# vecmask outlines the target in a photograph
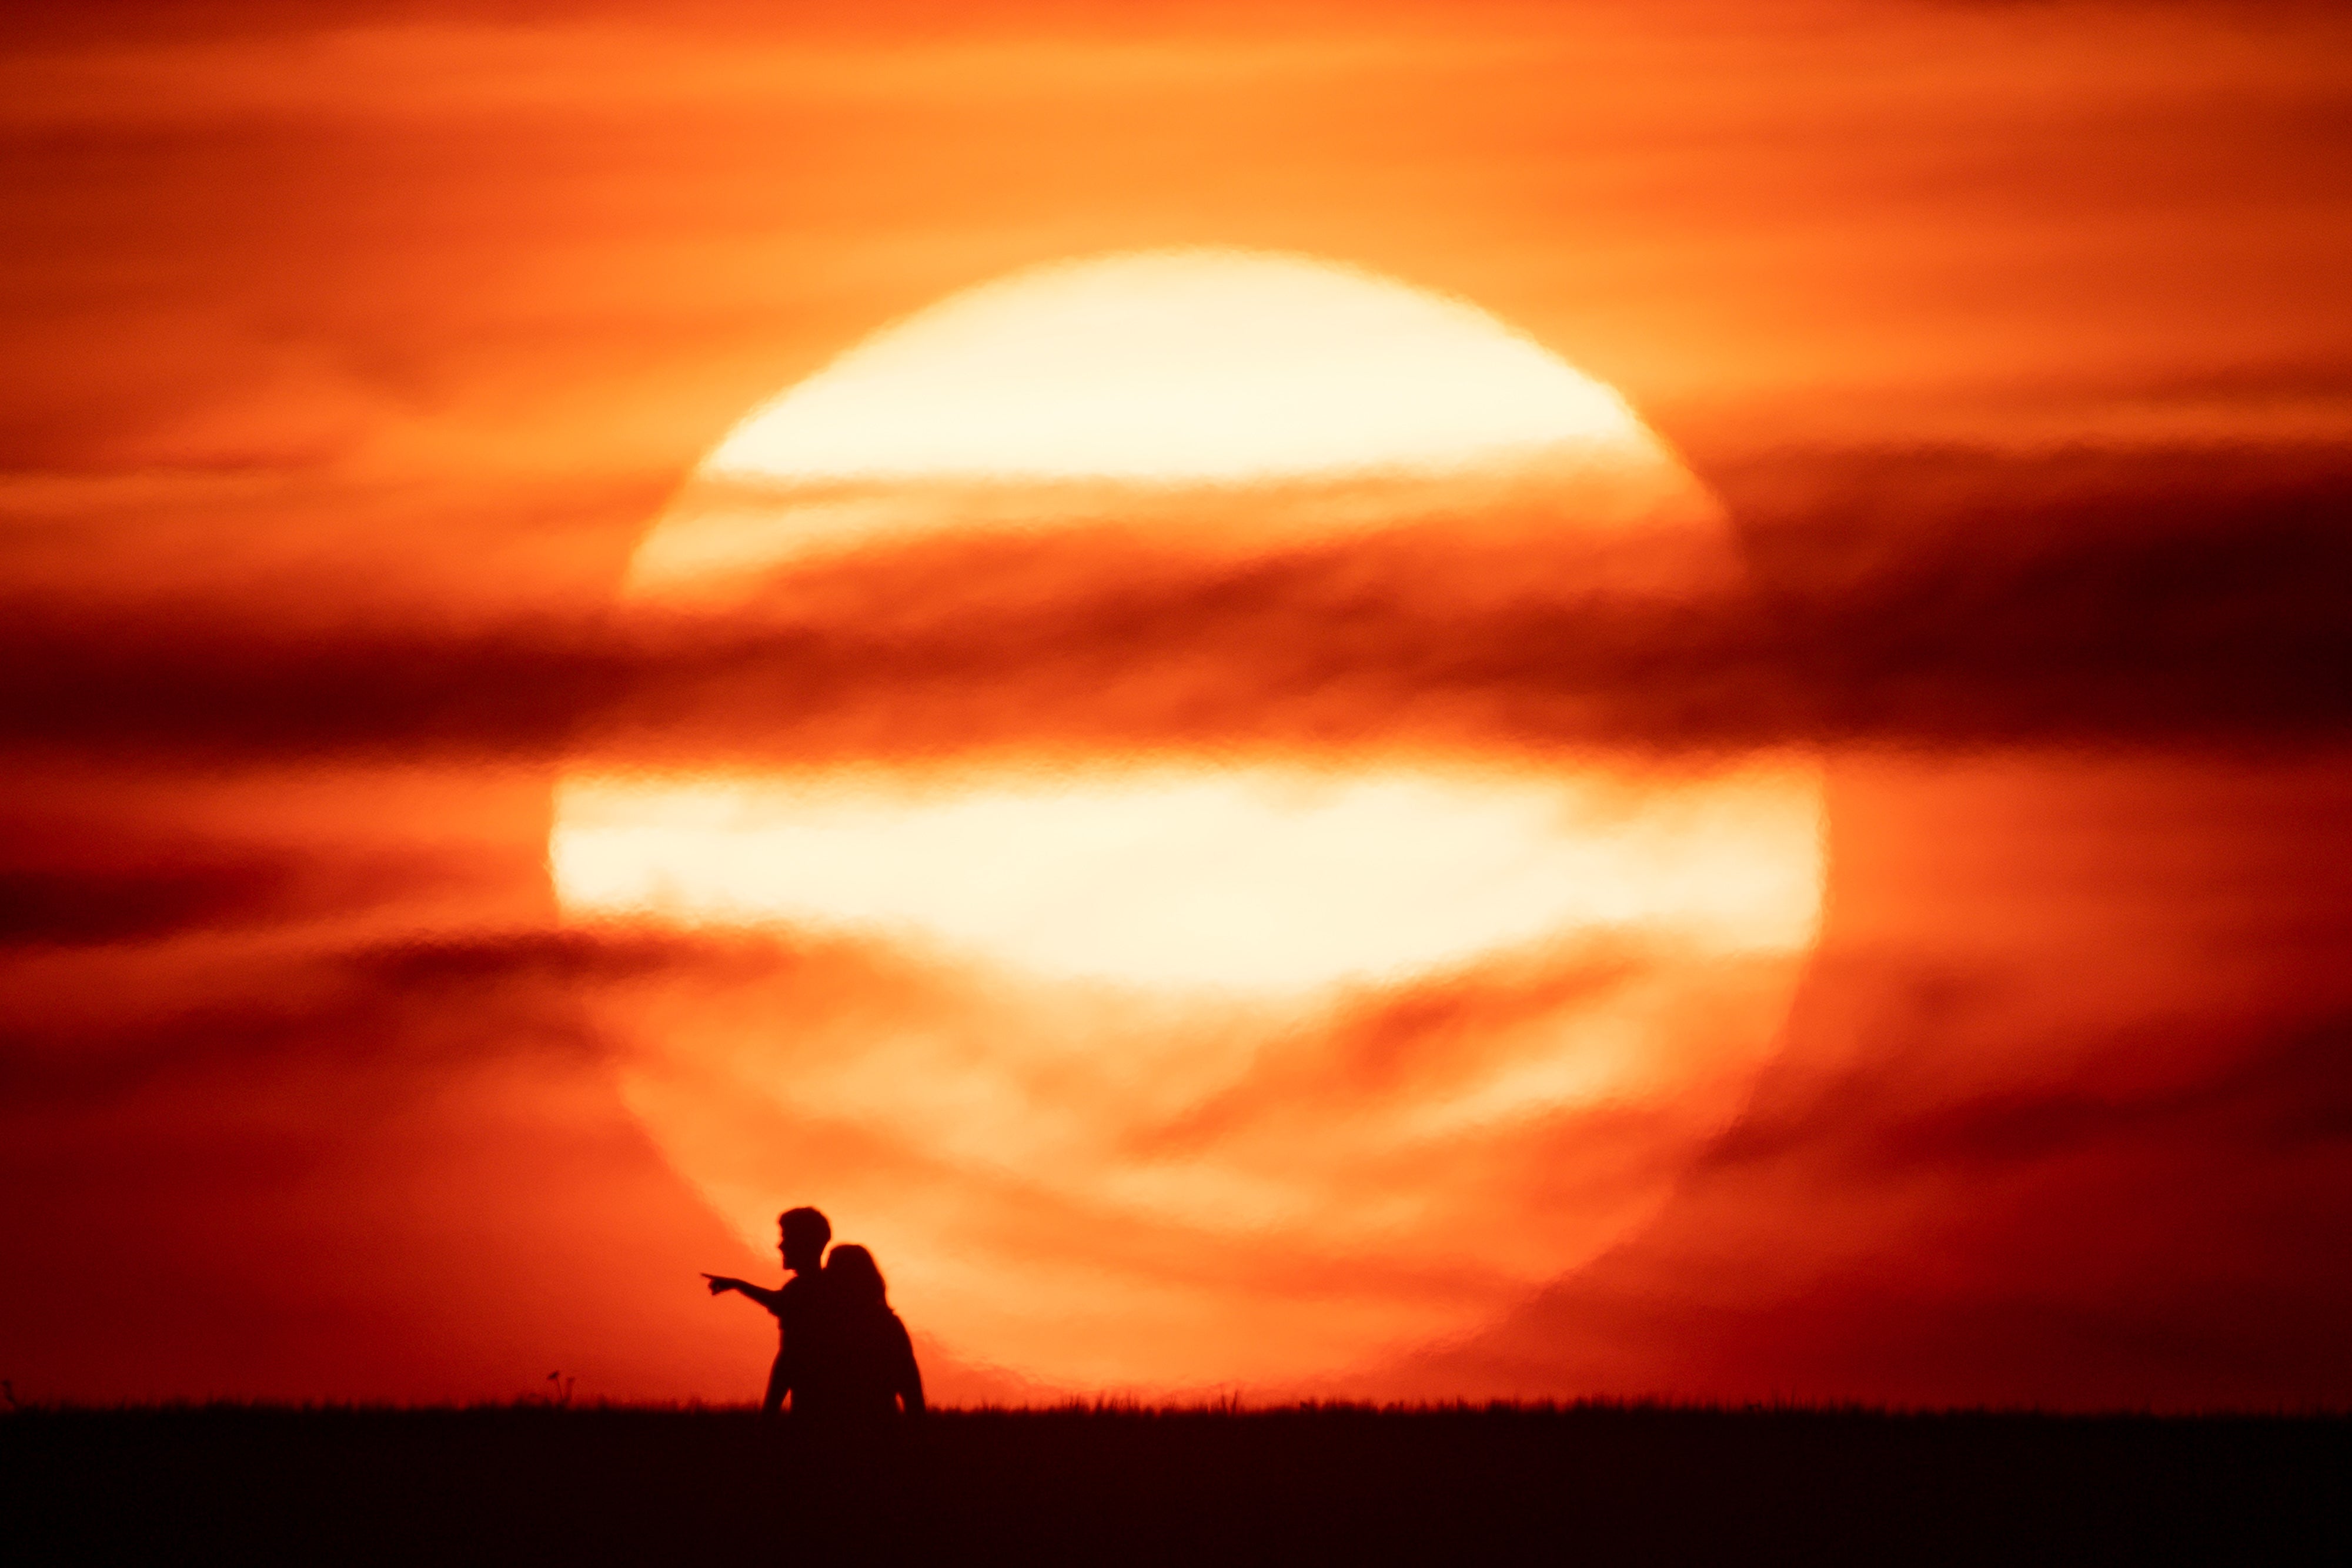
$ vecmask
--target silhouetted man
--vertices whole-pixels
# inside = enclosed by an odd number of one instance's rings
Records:
[[[821,1269],[831,1231],[829,1221],[815,1208],[802,1206],[779,1216],[780,1250],[784,1267],[794,1276],[774,1291],[732,1277],[704,1275],[713,1295],[734,1290],[761,1305],[777,1318],[780,1343],[762,1402],[762,1415],[773,1416],[781,1409],[786,1395],[798,1391],[793,1408],[801,1411],[808,1402],[808,1390],[821,1380],[816,1372],[829,1354],[824,1338],[829,1325],[822,1299],[824,1290]]]

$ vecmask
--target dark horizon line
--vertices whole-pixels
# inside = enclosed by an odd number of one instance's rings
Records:
[[[2073,1423],[2352,1423],[2352,1406],[2231,1406],[2163,1411],[2148,1406],[2081,1408],[1997,1404],[1937,1406],[1841,1399],[1691,1400],[1663,1396],[1585,1396],[1570,1398],[1399,1400],[1303,1399],[1255,1405],[1244,1399],[1160,1402],[1101,1396],[1020,1405],[992,1402],[929,1405],[924,1418],[1606,1418],[1944,1420]],[[758,1401],[709,1402],[698,1399],[564,1399],[523,1395],[509,1400],[425,1401],[179,1397],[110,1402],[25,1401],[0,1409],[0,1419],[54,1417],[227,1416],[349,1418],[606,1416],[760,1418]]]

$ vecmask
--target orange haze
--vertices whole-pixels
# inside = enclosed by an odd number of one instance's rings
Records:
[[[647,1022],[751,1050],[779,994],[816,1021],[790,1045],[1034,1029],[1024,1091],[1065,1110],[1107,1092],[1091,1067],[1046,1082],[1099,1017],[826,933],[567,921],[545,863],[559,779],[604,772],[1242,757],[1307,769],[1492,767],[1538,777],[1585,757],[1675,789],[1762,754],[1820,768],[1829,825],[1819,945],[1783,991],[1664,986],[1639,945],[1461,963],[1360,995],[1265,1049],[1244,1093],[1184,1104],[1152,1131],[1289,1157],[1318,1139],[1449,1216],[1423,1256],[1271,1246],[1152,1332],[1299,1336],[1298,1301],[1448,1302],[1343,1366],[1280,1356],[1246,1369],[1252,1396],[1810,1397],[2090,1406],[2341,1405],[2352,1397],[2352,785],[2346,784],[2352,204],[2342,173],[2352,22],[2302,4],[1331,5],[510,5],[120,2],[25,20],[0,56],[0,161],[10,193],[0,418],[0,1365],[20,1397],[507,1397],[563,1370],[586,1396],[749,1398],[761,1375],[765,1321],[695,1277],[766,1270],[647,1109]],[[1067,538],[922,534],[780,580],[767,616],[611,613],[643,535],[740,416],[895,319],[1001,273],[1075,256],[1197,245],[1328,256],[1478,305],[1622,395],[1722,505],[1704,572],[1687,538],[1550,544],[1539,499],[1381,492],[1388,532],[1236,553],[1234,509],[1139,535],[1066,486]],[[940,1171],[855,1117],[823,1118],[827,1182],[757,1198],[823,1206],[856,1241],[891,1207],[971,1197],[993,1256],[1034,1262],[1042,1301],[1125,1256],[1201,1275],[1192,1240]],[[1379,1129],[1579,1009],[1625,997],[1671,1020],[1625,1080],[1686,1084],[1516,1129],[1434,1185]],[[877,1244],[943,1398],[1043,1396],[975,1318],[942,1344],[920,1296],[956,1260]],[[1231,1019],[1178,1010],[1112,1020],[1139,1049],[1189,1060],[1232,1044]],[[702,1098],[711,1147],[772,1149],[763,1109]]]

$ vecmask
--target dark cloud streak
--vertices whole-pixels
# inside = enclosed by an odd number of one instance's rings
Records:
[[[919,545],[803,574],[791,623],[527,622],[447,634],[409,625],[293,631],[199,605],[103,608],[45,601],[0,608],[0,743],[16,749],[283,760],[352,755],[741,757],[927,756],[969,748],[1347,747],[1397,743],[1538,749],[1586,742],[1675,750],[1791,741],[1954,747],[2011,743],[2294,746],[2340,740],[2352,718],[2352,619],[2342,613],[2352,570],[2352,468],[2318,458],[2074,458],[2019,465],[1956,454],[1846,461],[1829,480],[1792,465],[1730,476],[1753,570],[1747,591],[1665,603],[1515,591],[1512,559],[1471,558],[1433,529],[1373,543],[1216,564],[1101,540]]]
[[[375,851],[366,852],[172,836],[128,824],[0,813],[0,951],[36,946],[82,946],[156,939],[188,930],[222,931],[294,923],[375,905],[420,888],[465,884],[470,869],[455,858]]]
[[[107,1102],[171,1073],[231,1071],[266,1079],[302,1065],[373,1082],[429,1084],[435,1072],[520,1055],[602,1062],[610,1048],[583,1019],[578,1004],[602,989],[648,979],[722,980],[784,972],[802,957],[794,944],[760,936],[615,930],[597,933],[540,929],[472,931],[375,941],[315,954],[284,952],[220,966],[204,980],[100,998],[101,1017],[68,1019],[22,1007],[0,1033],[0,1095],[15,1109]]]

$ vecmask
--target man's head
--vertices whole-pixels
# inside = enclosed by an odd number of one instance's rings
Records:
[[[820,1267],[832,1233],[830,1224],[824,1215],[814,1207],[803,1207],[789,1209],[778,1217],[781,1235],[780,1249],[785,1268],[795,1272],[813,1272]]]

